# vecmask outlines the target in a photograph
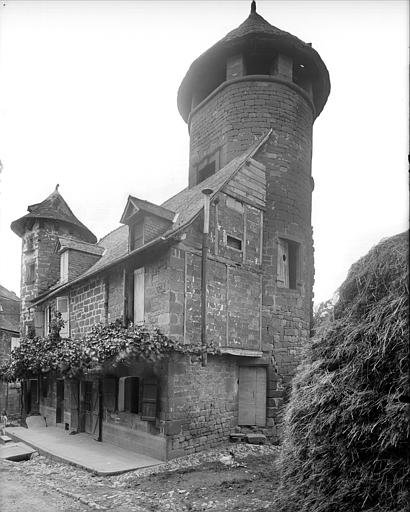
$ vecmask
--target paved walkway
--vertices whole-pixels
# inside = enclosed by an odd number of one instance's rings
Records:
[[[22,441],[36,449],[40,454],[48,456],[56,460],[66,462],[85,469],[99,475],[105,476],[122,473],[145,467],[162,464],[162,461],[123,449],[108,443],[96,441],[87,434],[81,433],[69,436],[69,432],[57,427],[50,427],[38,426],[33,428],[15,427],[7,427],[6,432],[14,441]]]

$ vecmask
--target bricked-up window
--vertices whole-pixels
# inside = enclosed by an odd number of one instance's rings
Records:
[[[233,236],[229,235],[227,235],[227,246],[239,251],[243,250],[242,249],[242,240]]]
[[[216,169],[216,163],[217,162],[213,161],[207,164],[203,167],[198,170],[198,178],[197,183],[199,183],[203,181],[214,174]]]
[[[299,274],[300,244],[293,241],[280,238],[278,242],[277,278],[277,283],[279,287],[293,289],[297,289],[297,283]]]
[[[64,251],[60,256],[60,281],[63,283],[68,281],[68,251]]]
[[[139,378],[132,376],[127,376],[119,378],[118,389],[118,409],[120,412],[124,412],[139,413]]]
[[[64,327],[61,329],[60,334],[61,338],[66,338],[70,336],[69,313],[69,300],[66,296],[64,297],[58,297],[56,304],[56,310],[61,313],[62,319],[65,323]]]
[[[35,280],[35,263],[33,262],[27,264],[26,268],[25,283],[30,284],[28,283],[33,283]]]

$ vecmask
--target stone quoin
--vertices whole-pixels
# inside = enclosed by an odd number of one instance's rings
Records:
[[[221,355],[209,355],[206,366],[191,356],[175,354],[157,363],[135,362],[80,379],[42,379],[37,383],[26,383],[25,388],[31,413],[41,412],[49,424],[100,436],[102,440],[165,460],[225,443],[233,431],[253,426],[275,441],[280,437],[281,407],[310,331],[314,274],[311,210],[313,183],[311,174],[312,126],[326,103],[330,88],[328,70],[312,45],[267,23],[257,12],[254,1],[247,19],[193,62],[178,89],[178,110],[187,124],[190,137],[188,187],[159,206],[130,195],[121,218],[122,226],[99,240],[75,216],[57,189],[43,202],[30,206],[28,214],[12,223],[11,227],[22,239],[21,334],[47,336],[53,309],[60,311],[66,323],[61,335],[79,340],[93,325],[121,320],[123,324],[143,322],[156,327],[171,338],[186,343],[200,343],[204,336],[220,349]],[[209,234],[203,235],[204,189],[209,195]],[[100,380],[104,380],[102,400],[97,399]],[[144,414],[144,403],[150,399],[151,414]]]

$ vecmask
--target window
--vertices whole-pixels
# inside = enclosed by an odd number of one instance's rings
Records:
[[[134,276],[133,299],[133,323],[139,323],[144,322],[145,307],[144,306],[145,297],[144,288],[144,267],[134,270]]]
[[[48,335],[50,331],[50,327],[52,316],[52,310],[51,306],[47,306],[44,312],[44,335],[46,336]]]
[[[214,174],[215,173],[216,165],[215,161],[212,161],[203,167],[198,170],[198,178],[197,183],[199,183],[203,181]]]
[[[60,281],[63,283],[68,281],[68,252],[67,250],[62,253],[61,252],[60,261]]]
[[[34,283],[35,279],[35,264],[33,261],[32,263],[28,263],[26,267],[26,277],[25,281],[27,284],[32,283]]]
[[[13,348],[18,348],[20,345],[20,338],[12,337],[11,340],[11,350],[15,349]]]
[[[142,220],[138,222],[137,222],[131,226],[130,227],[130,249],[131,251],[138,248],[142,246],[144,242],[143,237],[143,222]]]
[[[26,252],[33,251],[34,249],[34,239],[33,235],[31,235],[27,237],[26,241],[26,245],[25,250]]]
[[[279,238],[278,243],[277,277],[277,283],[279,287],[293,289],[297,289],[297,282],[299,278],[299,260],[300,244],[293,241]]]
[[[131,376],[126,377],[122,377],[119,379],[118,392],[118,410],[121,412],[139,413],[139,378]]]
[[[64,296],[66,297],[59,297],[57,298],[56,309],[61,315],[62,319],[65,323],[64,327],[62,328],[60,332],[60,337],[65,338],[69,337],[70,330],[69,327],[69,302],[68,297]]]
[[[239,251],[243,250],[242,249],[242,240],[237,238],[230,235],[227,235],[227,246]]]

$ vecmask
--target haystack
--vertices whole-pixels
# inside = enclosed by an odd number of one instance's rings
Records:
[[[282,512],[405,512],[410,510],[409,492],[410,488],[409,373],[408,242],[407,234],[401,234],[382,241],[365,256],[353,265],[339,291],[340,297],[334,312],[334,320],[318,331],[305,351],[305,358],[294,381],[291,399],[285,414],[284,444],[280,461],[281,481],[275,510]]]

